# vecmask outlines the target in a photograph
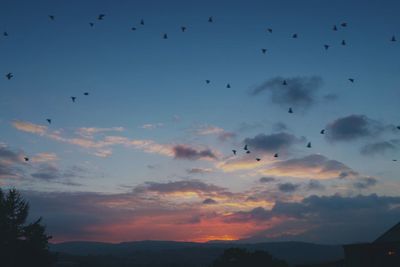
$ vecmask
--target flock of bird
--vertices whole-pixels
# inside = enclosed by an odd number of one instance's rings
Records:
[[[14,78],[14,73],[10,72],[5,75],[5,76],[8,81]],[[104,20],[107,14],[100,14],[97,16],[97,20],[100,21]],[[243,148],[246,154],[250,154],[251,152],[247,144]],[[340,27],[344,28],[348,27],[348,23],[346,22],[339,23]],[[293,33],[291,37],[296,40],[299,36],[299,33]],[[180,29],[183,33],[187,31],[187,26],[181,26]],[[396,36],[393,35],[390,39],[390,42],[397,42]],[[71,96],[70,99],[74,104],[78,98],[75,96]],[[53,15],[48,15],[48,17],[52,22],[57,18]],[[214,21],[213,15],[208,18],[208,23],[213,23]],[[336,25],[333,25],[332,30],[337,32],[340,28]],[[332,46],[328,44],[324,44],[323,46],[326,51]],[[295,113],[291,106],[288,110],[289,115]],[[142,26],[146,25],[144,19],[141,19],[139,23]],[[261,48],[261,53],[266,54],[268,50],[265,48]],[[273,33],[273,28],[267,28],[267,32],[271,34]],[[356,79],[352,78],[348,78],[348,82],[354,83]],[[288,82],[284,79],[282,82],[282,86],[287,86]],[[52,124],[52,118],[47,118],[46,120],[48,124]],[[8,37],[9,33],[7,31],[3,32],[3,37]],[[168,34],[164,33],[162,36],[163,39],[168,39]],[[96,23],[92,22],[88,22],[90,27],[94,27]],[[311,142],[308,142],[306,146],[307,148],[311,148],[312,146]],[[346,40],[342,40],[341,43],[342,46],[346,46]],[[235,149],[232,150],[233,155],[237,155],[238,151]],[[278,152],[272,156],[276,158],[280,157]],[[139,28],[135,27],[131,27],[131,31],[135,31]],[[325,134],[326,130],[322,129],[319,134]],[[231,88],[231,84],[227,83],[225,88]],[[212,80],[205,80],[206,84],[210,84]],[[89,92],[84,92],[83,95],[85,96],[89,96]],[[29,161],[29,157],[24,157],[24,161]],[[261,161],[261,158],[257,157],[254,159],[257,161]],[[395,127],[400,131],[400,125]],[[397,161],[395,158],[393,161]]]

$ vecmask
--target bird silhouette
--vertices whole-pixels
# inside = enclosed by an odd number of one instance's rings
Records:
[[[226,88],[231,88],[231,85],[228,83],[226,86]]]
[[[8,80],[12,79],[14,77],[13,73],[9,72],[11,73],[7,73],[5,76]]]
[[[397,129],[400,130],[400,126],[397,126]]]
[[[236,155],[237,151],[236,150],[232,150],[233,154]]]
[[[55,20],[55,16],[54,15],[50,15],[48,16],[50,20]]]
[[[307,147],[307,148],[311,148],[312,147],[311,142],[308,142]]]
[[[101,14],[97,16],[99,17],[97,19],[99,20],[103,20],[105,16],[105,14]]]
[[[347,79],[352,83],[354,83],[354,79],[352,78]]]
[[[277,154],[276,152],[274,155],[275,158],[278,158],[279,156],[278,152]]]
[[[345,46],[346,45],[346,41],[344,40],[342,40],[341,45]]]
[[[261,53],[266,54],[267,50],[267,49],[264,48],[260,50],[263,52]]]
[[[266,30],[270,33],[272,33],[274,31],[270,28],[269,28]]]
[[[333,26],[333,31],[337,31],[338,29],[336,25]]]
[[[3,36],[8,37],[9,36],[8,32],[3,32]]]
[[[325,50],[328,50],[330,46],[330,45],[325,44],[324,46]]]
[[[72,102],[74,102],[75,104],[76,98],[77,97],[72,96],[71,98]]]
[[[52,120],[51,119],[47,119],[45,120],[49,123],[47,124],[51,124],[52,122]]]
[[[298,34],[296,33],[292,35],[292,39],[293,37],[294,39],[298,38]]]
[[[140,20],[140,25],[144,25],[145,24],[143,19]]]
[[[248,145],[246,144],[243,149],[247,151],[248,149]]]
[[[256,161],[260,161],[261,159],[260,158],[256,158]]]
[[[289,108],[288,113],[292,114],[293,113],[293,109],[291,108]]]
[[[391,42],[396,42],[397,41],[395,36],[393,35],[391,39]]]
[[[208,22],[211,23],[213,22],[213,17],[211,16],[208,18]]]
[[[245,152],[248,154],[252,153],[248,150]]]
[[[94,27],[94,23],[92,22],[89,23],[90,27]]]
[[[325,129],[322,129],[320,132],[320,134],[325,134]]]
[[[136,27],[132,27],[131,29],[132,31],[136,31],[138,29]]]
[[[396,159],[391,160],[395,162],[398,160]]]
[[[27,163],[29,160],[29,158],[28,157],[24,157],[24,159]]]
[[[87,96],[89,95],[89,92],[84,92],[84,95]]]
[[[210,80],[206,80],[206,83],[209,84],[210,82]]]
[[[287,85],[287,81],[285,80],[283,80],[282,85]]]
[[[342,22],[344,23],[341,23],[342,28],[343,27],[347,27],[347,23],[346,22]]]
[[[182,32],[185,32],[187,28],[184,26],[182,26],[181,29]]]
[[[166,33],[163,35],[163,39],[168,39],[168,35]]]

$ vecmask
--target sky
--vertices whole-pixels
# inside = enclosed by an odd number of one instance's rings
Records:
[[[397,13],[400,7],[399,1],[217,1],[37,1],[3,0],[0,15],[0,183],[2,190],[16,187],[31,204],[31,220],[41,215],[53,242],[79,240],[114,242],[141,240],[168,240],[206,242],[212,240],[244,240],[249,242],[294,240],[333,244],[371,241],[400,220],[400,125],[399,104],[400,20]]]

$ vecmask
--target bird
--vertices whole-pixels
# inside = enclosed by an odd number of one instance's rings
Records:
[[[8,36],[9,36],[8,32],[3,32],[3,36],[7,37]]]
[[[397,129],[400,130],[400,126],[397,126]]]
[[[398,160],[396,159],[391,160],[395,162]]]
[[[50,15],[48,16],[50,20],[55,20],[55,16],[54,15]]]
[[[274,31],[270,28],[269,28],[266,30],[270,33],[272,33]]]
[[[184,26],[182,26],[181,29],[182,32],[185,32],[187,28]]]
[[[347,79],[352,83],[354,83],[354,79],[352,78]]]
[[[393,35],[391,39],[391,42],[396,42],[397,41],[395,36]]]
[[[89,95],[89,92],[84,92],[84,95],[87,96]]]
[[[47,124],[51,124],[52,122],[52,120],[51,119],[47,119],[45,120],[49,123]]]
[[[289,108],[288,113],[292,114],[293,113],[293,109],[291,108]]]
[[[136,27],[132,27],[131,29],[132,31],[136,31],[137,28]]]
[[[276,152],[274,155],[275,158],[278,158],[279,156],[278,152],[277,154]]]
[[[296,39],[298,36],[298,34],[296,33],[292,35],[292,38]]]
[[[266,54],[267,50],[267,49],[264,48],[260,50],[263,52],[261,53]]]
[[[226,86],[226,88],[231,88],[231,85],[228,83]]]
[[[210,80],[206,80],[206,83],[209,84],[210,82]]]
[[[344,47],[346,45],[346,41],[344,40],[343,39],[341,43]]]
[[[343,27],[347,27],[347,23],[346,22],[342,22],[344,23],[341,23],[342,28]]]
[[[336,25],[333,26],[333,31],[337,31],[338,30]]]
[[[213,17],[211,16],[208,18],[208,22],[211,23],[213,22]]]
[[[105,14],[101,14],[97,16],[99,17],[97,19],[99,20],[103,20],[105,16]]]
[[[233,154],[236,155],[237,151],[236,150],[232,150]]]
[[[72,102],[75,102],[76,101],[76,97],[72,96],[71,97]]]
[[[245,152],[248,154],[252,153],[248,150]]]
[[[11,73],[7,73],[5,76],[8,80],[12,79],[14,77],[13,73],[9,72]]]
[[[248,148],[248,146],[247,143],[244,147],[244,151],[245,149],[247,152]]]
[[[325,44],[324,46],[325,50],[328,50],[330,46],[330,45]]]
[[[307,148],[311,148],[312,147],[311,142],[308,142],[307,147]]]
[[[89,23],[90,27],[94,27],[94,23],[92,22]]]
[[[164,32],[163,39],[168,39],[168,35],[165,33]]]
[[[320,134],[325,134],[325,129],[322,129],[320,132]]]
[[[141,26],[142,25],[144,25],[144,20],[142,18],[140,21]]]
[[[256,161],[260,161],[261,159],[260,158],[256,158]]]
[[[283,80],[282,85],[287,85],[287,81],[285,80]]]
[[[24,157],[24,159],[27,163],[29,160],[29,158],[28,157]]]

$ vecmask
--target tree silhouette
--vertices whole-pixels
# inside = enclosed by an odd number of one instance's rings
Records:
[[[226,249],[220,257],[216,259],[212,265],[212,267],[245,267],[249,266],[256,267],[288,267],[287,262],[273,258],[268,252],[264,251],[260,251],[250,252],[245,249],[237,248],[230,248]]]
[[[0,188],[0,265],[5,267],[40,266],[44,267],[51,266],[55,259],[48,249],[48,240],[52,237],[45,234],[45,228],[41,223],[41,218],[29,224],[26,223],[29,211],[29,204],[23,199],[18,191],[14,189],[9,190],[6,195]]]

